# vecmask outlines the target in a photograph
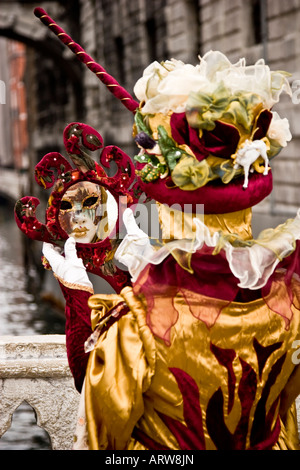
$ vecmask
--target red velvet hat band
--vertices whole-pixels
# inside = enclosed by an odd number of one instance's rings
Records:
[[[196,213],[196,206],[204,204],[204,214],[221,214],[239,211],[252,207],[260,202],[264,199],[271,193],[273,185],[272,173],[269,171],[268,175],[254,174],[249,178],[249,184],[246,190],[243,187],[243,177],[237,179],[233,181],[228,185],[222,183],[213,182],[209,183],[205,186],[193,191],[184,191],[177,187],[170,188],[166,186],[168,180],[161,179],[149,184],[140,181],[140,185],[144,192],[150,197],[159,202],[169,206],[178,205],[188,210],[190,206],[192,211]]]

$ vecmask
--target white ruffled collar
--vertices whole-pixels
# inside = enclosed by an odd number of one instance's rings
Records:
[[[228,236],[224,235],[221,231],[211,234],[208,227],[200,220],[195,217],[194,221],[196,228],[194,240],[184,239],[176,240],[169,242],[157,249],[151,243],[149,237],[137,225],[132,211],[129,208],[125,210],[123,218],[127,233],[114,255],[116,259],[127,267],[134,283],[142,271],[149,264],[158,265],[176,249],[189,253],[193,253],[205,246],[224,250],[232,273],[239,280],[238,287],[255,290],[264,287],[281,260],[290,255],[295,250],[296,240],[300,240],[300,208],[295,218],[290,220],[274,229],[263,230],[256,240],[247,241],[237,240],[233,243]]]

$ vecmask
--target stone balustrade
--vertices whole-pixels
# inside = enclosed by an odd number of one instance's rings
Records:
[[[72,376],[68,366],[64,335],[38,335],[36,336],[0,336],[0,437],[9,429],[14,411],[25,401],[35,410],[37,418],[37,424],[48,433],[51,441],[52,450],[68,450],[72,449],[74,433],[79,402],[79,394],[75,389]],[[297,402],[298,421],[300,430],[300,396]]]
[[[68,450],[72,449],[75,426],[80,395],[75,389],[72,376],[68,366],[64,335],[38,335],[36,336],[0,336],[0,437],[9,429],[14,411],[25,401],[35,410],[37,418],[37,424],[47,432],[50,438],[52,450]]]

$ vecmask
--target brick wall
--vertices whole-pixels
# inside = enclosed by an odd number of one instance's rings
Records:
[[[277,0],[273,1],[268,1],[268,17],[269,35],[268,54],[270,67],[274,69],[280,68],[289,72],[292,74],[291,81],[293,83],[300,78],[300,34],[298,26],[300,19],[300,3],[294,0],[290,0],[283,2]],[[300,166],[299,150],[300,140],[300,126],[299,122],[300,108],[300,103],[286,99],[278,105],[278,112],[289,119],[292,133],[293,139],[278,157],[274,163],[274,188],[273,195],[275,211],[284,212],[288,209],[294,212],[300,205],[300,188],[299,184]]]

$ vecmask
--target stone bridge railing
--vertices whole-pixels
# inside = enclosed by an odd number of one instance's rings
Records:
[[[37,418],[37,424],[48,433],[51,441],[52,450],[72,450],[73,439],[76,423],[79,400],[79,394],[74,387],[73,380],[68,366],[64,335],[38,335],[36,336],[0,336],[0,437],[9,429],[14,411],[25,401],[35,410]],[[297,402],[299,429],[300,429],[300,396]]]
[[[48,433],[51,441],[52,450],[72,450],[74,432],[76,423],[79,400],[79,394],[74,387],[73,380],[68,366],[64,335],[38,335],[36,336],[0,336],[0,437],[10,428],[13,413],[25,400],[36,412],[37,424]]]

